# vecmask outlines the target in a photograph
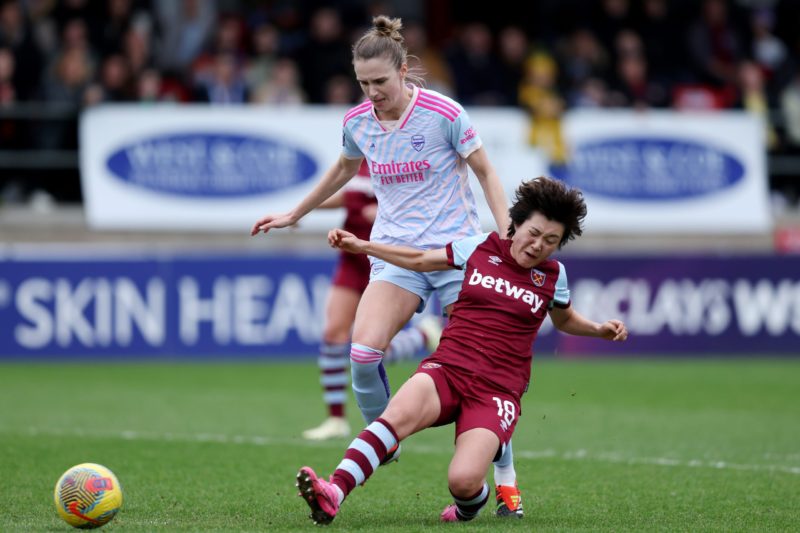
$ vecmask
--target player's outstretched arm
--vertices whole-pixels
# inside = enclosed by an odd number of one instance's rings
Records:
[[[369,255],[401,267],[420,272],[447,270],[453,268],[448,264],[446,252],[444,248],[428,250],[421,250],[409,247],[384,244],[363,240],[348,232],[341,229],[332,229],[328,235],[328,242],[332,247],[341,249],[351,253],[361,253]]]
[[[251,229],[251,237],[261,232],[266,233],[271,229],[287,227],[295,224],[310,211],[316,208],[335,193],[357,173],[363,158],[357,159],[350,159],[340,156],[336,163],[328,169],[311,192],[292,210],[281,214],[269,214],[257,220]]]
[[[627,339],[628,333],[624,323],[616,319],[609,320],[601,324],[587,319],[581,315],[570,306],[565,309],[554,307],[549,313],[554,326],[561,331],[572,335],[598,337],[614,341],[623,341]]]
[[[498,228],[498,233],[501,238],[506,238],[509,227],[510,221],[508,213],[509,206],[500,180],[496,172],[490,162],[485,149],[482,147],[476,150],[469,155],[466,160],[468,164],[475,174],[481,186],[488,205],[492,213]]]

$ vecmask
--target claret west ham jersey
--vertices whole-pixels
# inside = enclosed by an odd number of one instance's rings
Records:
[[[483,143],[469,120],[468,115],[458,103],[434,91],[414,87],[411,101],[393,128],[387,128],[377,119],[371,102],[367,101],[351,109],[344,117],[343,134],[343,155],[351,159],[364,157],[368,163],[374,191],[379,203],[378,216],[373,226],[371,240],[376,242],[409,245],[423,249],[441,247],[448,242],[481,233],[475,200],[468,182],[468,171],[465,159]]]
[[[511,240],[501,240],[496,232],[474,236],[446,245],[449,265],[465,270],[465,275],[461,290],[449,322],[443,333],[439,346],[432,357],[446,365],[462,367],[519,396],[524,392],[530,377],[533,341],[549,309],[553,306],[567,307],[571,304],[565,269],[559,261],[549,259],[531,269],[520,267],[510,253]]]

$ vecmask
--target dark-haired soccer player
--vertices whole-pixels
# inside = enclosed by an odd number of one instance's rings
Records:
[[[556,328],[566,333],[622,341],[628,337],[626,327],[620,320],[609,320],[601,324],[584,318],[570,306],[570,297],[564,265],[549,256],[580,233],[586,209],[582,194],[558,181],[542,177],[521,184],[510,212],[511,223],[505,240],[494,232],[452,242],[444,248],[424,250],[364,241],[342,230],[332,230],[328,237],[331,245],[354,253],[364,253],[407,269],[423,272],[463,268],[465,275],[460,294],[436,351],[421,362],[415,374],[397,392],[382,415],[359,434],[328,481],[318,477],[310,467],[302,467],[297,476],[300,493],[312,510],[311,519],[325,525],[334,519],[344,498],[373,473],[386,453],[400,441],[425,428],[455,422],[455,452],[449,467],[448,485],[455,501],[440,514],[443,521],[465,521],[474,518],[490,497],[485,475],[492,460],[499,456],[511,438],[520,412],[521,397],[528,385],[532,356],[532,344],[548,312]]]

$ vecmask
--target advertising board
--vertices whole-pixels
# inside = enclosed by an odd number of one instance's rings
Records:
[[[0,358],[130,358],[201,358],[315,356],[321,338],[324,307],[335,258],[264,254],[170,253],[142,251],[100,255],[79,252],[77,260],[59,256],[7,254],[0,266]],[[549,323],[544,324],[534,350],[564,357],[590,355],[640,356],[658,353],[685,356],[726,355],[800,355],[800,256],[672,256],[634,257],[568,256],[564,258],[574,307],[586,316],[597,321],[615,317],[625,321],[631,334],[626,344],[557,334]]]

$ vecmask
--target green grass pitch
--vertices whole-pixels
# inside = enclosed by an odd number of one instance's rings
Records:
[[[800,531],[800,360],[661,360],[563,361],[542,359],[534,363],[533,380],[514,439],[517,471],[526,513],[524,520],[497,519],[488,508],[471,524],[439,524],[437,515],[449,501],[445,475],[452,450],[452,427],[431,429],[406,441],[400,462],[382,468],[347,500],[330,531],[443,531],[448,529],[499,531]],[[124,489],[123,509],[105,531],[301,531],[314,529],[303,501],[295,494],[294,475],[304,463],[327,475],[340,460],[348,440],[311,444],[298,437],[302,430],[318,423],[324,415],[316,368],[310,358],[297,362],[265,363],[4,363],[0,368],[0,531],[67,531],[72,529],[58,518],[52,500],[53,485],[65,469],[80,462],[98,462],[114,470]],[[388,369],[395,390],[414,368],[410,363]],[[363,427],[352,400],[349,415],[355,429]]]

